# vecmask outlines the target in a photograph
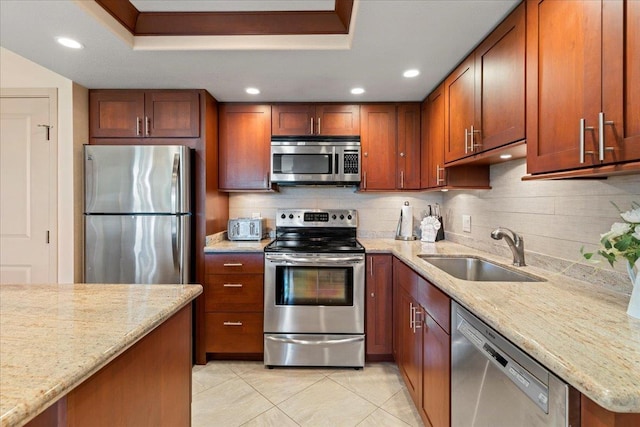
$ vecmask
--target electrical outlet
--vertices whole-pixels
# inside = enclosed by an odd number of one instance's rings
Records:
[[[462,226],[463,232],[466,232],[470,233],[471,231],[471,216],[469,215],[462,215]]]

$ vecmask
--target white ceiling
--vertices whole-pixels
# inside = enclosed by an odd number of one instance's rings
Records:
[[[362,102],[385,101],[421,101],[520,0],[356,0],[355,15],[352,19],[351,49],[281,48],[277,50],[252,49],[182,50],[138,50],[86,11],[87,0],[0,0],[0,45],[88,88],[190,88],[205,89],[221,102],[323,101]],[[76,51],[59,46],[54,39],[59,36],[73,37],[85,45],[84,49]],[[402,72],[409,68],[418,68],[422,73],[414,79],[403,79]],[[182,1],[180,9],[201,5],[204,1]],[[243,90],[250,86],[260,88],[261,94],[252,97]],[[142,9],[141,3],[154,3],[168,5],[169,1],[135,0],[136,6]],[[363,95],[355,96],[348,91],[357,85],[367,90]],[[308,1],[317,5],[324,2]]]

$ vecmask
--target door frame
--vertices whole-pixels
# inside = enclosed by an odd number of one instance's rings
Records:
[[[0,98],[49,98],[49,103],[50,125],[53,127],[50,129],[49,176],[49,207],[48,205],[49,217],[48,225],[49,233],[49,283],[58,283],[58,177],[58,138],[59,128],[57,104],[58,106],[58,94],[56,88],[0,88]]]

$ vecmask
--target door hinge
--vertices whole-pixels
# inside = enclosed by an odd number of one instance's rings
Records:
[[[50,242],[50,232],[48,229],[46,232],[46,243],[49,244]]]
[[[46,129],[46,140],[49,141],[50,141],[50,129],[54,127],[53,126],[44,124],[39,124],[36,126],[41,127],[45,127]]]

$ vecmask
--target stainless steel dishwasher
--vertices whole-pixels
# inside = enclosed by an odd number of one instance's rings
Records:
[[[577,392],[457,303],[452,302],[451,400],[451,427],[552,426],[578,426],[579,418],[573,400]]]

